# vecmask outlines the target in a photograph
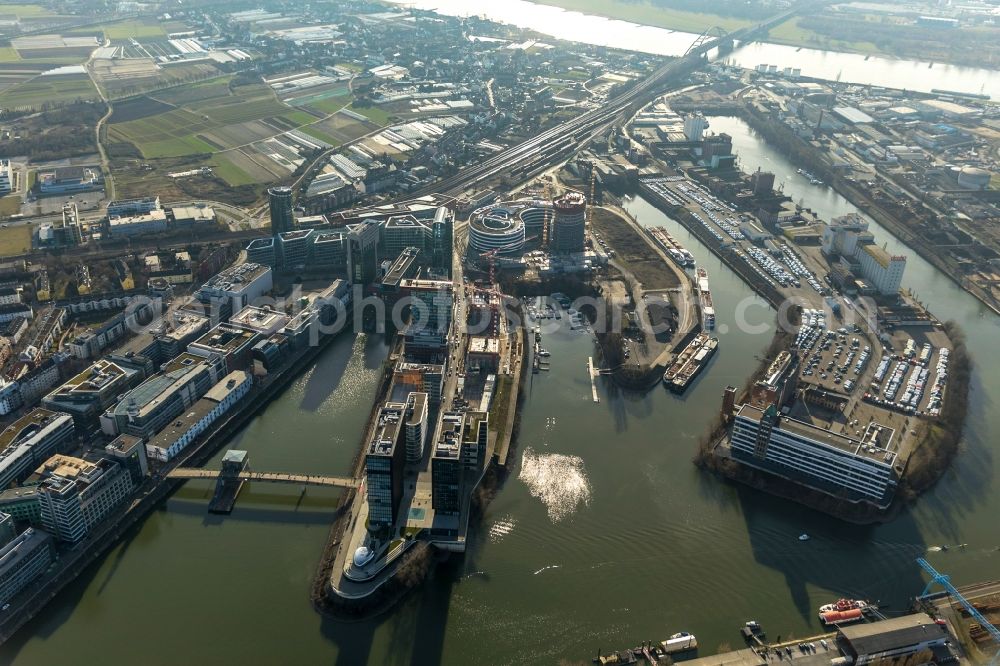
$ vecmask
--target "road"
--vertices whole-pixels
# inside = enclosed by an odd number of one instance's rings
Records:
[[[694,48],[686,55],[665,65],[646,78],[599,107],[558,125],[454,175],[407,194],[407,199],[434,193],[456,195],[512,169],[527,174],[573,152],[588,143],[590,139],[659,95],[666,83],[699,64],[702,56],[725,40],[748,40],[763,30],[785,21],[806,6],[800,6],[786,11],[758,25],[731,33],[724,38],[713,38]]]

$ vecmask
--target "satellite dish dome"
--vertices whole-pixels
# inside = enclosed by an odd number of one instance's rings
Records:
[[[353,558],[353,564],[357,567],[362,567],[371,562],[374,557],[375,553],[366,546],[360,546],[355,552]]]

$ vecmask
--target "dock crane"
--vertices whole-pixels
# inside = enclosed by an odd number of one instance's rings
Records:
[[[926,597],[934,585],[939,585],[944,588],[945,592],[960,604],[981,627],[992,636],[994,641],[1000,648],[1000,630],[987,620],[978,609],[959,592],[950,581],[950,576],[938,572],[925,558],[917,558],[916,563],[931,576],[931,580],[927,583],[920,597]],[[990,666],[997,666],[1000,662],[1000,649],[990,662]]]

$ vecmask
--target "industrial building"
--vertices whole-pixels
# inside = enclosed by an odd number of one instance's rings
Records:
[[[944,647],[951,639],[947,625],[935,620],[925,613],[917,613],[870,623],[865,623],[841,627],[838,633],[837,644],[853,665],[858,666],[871,663],[884,663],[910,655]]]
[[[38,464],[58,452],[66,450],[72,445],[76,433],[72,417],[66,414],[38,408],[33,410],[10,425],[0,433],[0,488],[5,488],[15,481],[20,481],[27,477]]]
[[[108,459],[103,459],[93,462],[69,456],[57,455],[47,460],[36,472],[40,479],[38,496],[42,526],[60,541],[76,542],[84,538],[94,526],[127,500],[133,488],[132,478],[122,466]]]
[[[763,408],[748,403],[739,407],[733,422],[730,444],[733,458],[742,463],[785,478],[848,501],[864,501],[885,509],[890,504],[896,489],[897,475],[894,467],[897,443],[894,429],[871,422],[859,440],[779,414],[774,404]]]

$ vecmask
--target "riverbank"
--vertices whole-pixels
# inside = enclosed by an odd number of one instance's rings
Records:
[[[928,243],[918,234],[913,233],[907,222],[890,213],[869,197],[857,184],[847,180],[830,166],[816,149],[792,134],[773,120],[756,112],[751,105],[745,103],[735,107],[727,105],[718,109],[705,109],[708,114],[735,115],[743,120],[754,130],[789,157],[792,162],[817,175],[848,201],[887,229],[902,242],[907,244],[953,282],[995,313],[1000,315],[1000,304],[983,290],[967,280],[962,279],[959,267],[950,264]],[[735,108],[738,114],[731,114]]]
[[[308,348],[282,372],[272,376],[272,380],[244,399],[240,406],[214,423],[202,433],[168,465],[161,468],[158,480],[148,479],[139,490],[139,495],[124,513],[114,515],[91,532],[82,543],[67,553],[62,553],[58,561],[58,569],[51,574],[49,579],[35,584],[30,597],[15,601],[0,626],[0,646],[32,619],[88,566],[116,546],[125,535],[165,501],[186,482],[167,478],[165,473],[174,467],[198,466],[203,464],[298,377],[338,335],[327,335],[315,346]]]

